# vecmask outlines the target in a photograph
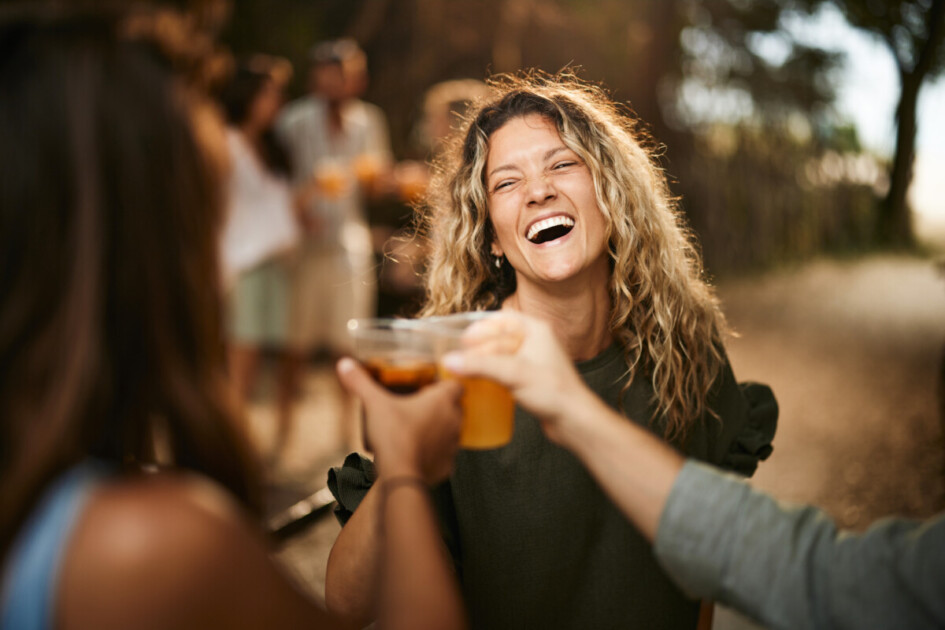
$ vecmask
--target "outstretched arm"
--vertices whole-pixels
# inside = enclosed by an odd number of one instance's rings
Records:
[[[775,628],[945,627],[945,514],[930,522],[890,521],[858,537],[840,533],[829,519],[813,507],[787,511],[765,494],[754,491],[742,481],[695,462],[688,462],[649,432],[617,415],[586,389],[546,324],[519,316],[479,323],[470,331],[468,352],[446,358],[447,366],[455,372],[494,378],[511,388],[519,403],[539,418],[549,438],[574,452],[621,510],[655,546],[657,557],[671,576],[693,596],[710,598],[731,605]]]
[[[887,518],[859,536],[840,531],[827,515],[812,506],[784,507],[764,493],[753,490],[740,479],[695,462],[687,462],[669,496],[655,542],[656,555],[668,573],[689,594],[710,597],[731,606],[773,628],[796,629],[835,628],[945,628],[945,514],[926,522]]]
[[[474,374],[494,379],[508,386],[520,404],[536,416],[550,439],[575,453],[614,502],[651,542],[654,538],[662,509],[674,480],[684,462],[683,457],[659,439],[614,411],[585,386],[548,324],[516,314],[506,317],[484,320],[471,327],[466,336],[467,352],[448,355],[444,360],[447,368],[457,373]]]

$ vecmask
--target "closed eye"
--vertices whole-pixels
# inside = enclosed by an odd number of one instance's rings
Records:
[[[493,188],[493,192],[496,192],[502,189],[510,186],[515,183],[515,180],[504,180],[497,183]]]
[[[569,167],[578,165],[578,162],[573,160],[567,160],[560,162],[556,163],[552,168],[554,170],[561,170]]]

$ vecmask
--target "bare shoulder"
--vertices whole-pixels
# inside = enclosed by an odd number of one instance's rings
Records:
[[[75,559],[83,574],[91,573],[92,566],[80,562],[84,559],[94,559],[94,566],[100,570],[128,575],[145,567],[152,577],[160,568],[198,570],[201,564],[207,564],[206,570],[212,570],[216,555],[227,552],[228,542],[241,537],[253,538],[251,526],[242,518],[236,505],[220,488],[195,476],[172,474],[160,474],[116,481],[105,485],[93,495],[78,525],[71,545],[68,559]]]
[[[162,474],[112,482],[93,494],[69,544],[64,563],[58,603],[59,626],[63,629],[129,627],[143,628],[256,627],[252,620],[267,620],[266,604],[252,604],[250,594],[268,591],[273,599],[300,616],[318,616],[318,611],[269,560],[263,535],[245,518],[234,501],[220,487],[198,477],[178,474]]]

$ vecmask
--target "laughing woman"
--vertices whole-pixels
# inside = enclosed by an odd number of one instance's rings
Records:
[[[712,288],[703,280],[701,264],[669,192],[665,176],[645,148],[635,124],[601,90],[572,78],[531,76],[496,80],[493,98],[473,113],[455,146],[440,165],[422,226],[431,250],[424,315],[498,309],[522,312],[548,321],[590,388],[631,421],[645,425],[688,455],[749,476],[769,453],[778,409],[768,388],[738,386],[721,345],[727,326]],[[518,408],[514,438],[508,446],[496,450],[460,452],[451,481],[433,491],[474,628],[696,628],[699,604],[686,598],[659,569],[646,542],[633,529],[572,455],[546,440],[534,418]],[[369,487],[374,473],[369,461],[352,457],[331,479],[340,501],[339,516],[346,523],[330,556],[326,588],[329,607],[359,622],[371,617],[376,561],[375,492],[355,489]]]

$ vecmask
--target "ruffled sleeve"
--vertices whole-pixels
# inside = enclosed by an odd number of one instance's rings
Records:
[[[341,467],[334,467],[329,470],[328,477],[328,487],[337,502],[334,513],[340,524],[345,525],[373,485],[377,478],[377,473],[373,462],[365,457],[357,453],[351,453],[345,459]]]
[[[768,458],[773,451],[772,442],[777,428],[778,410],[777,402],[771,388],[761,383],[746,382],[737,384],[748,407],[744,422],[739,431],[730,442],[728,449],[719,463],[721,467],[747,477],[753,475],[759,462]]]

